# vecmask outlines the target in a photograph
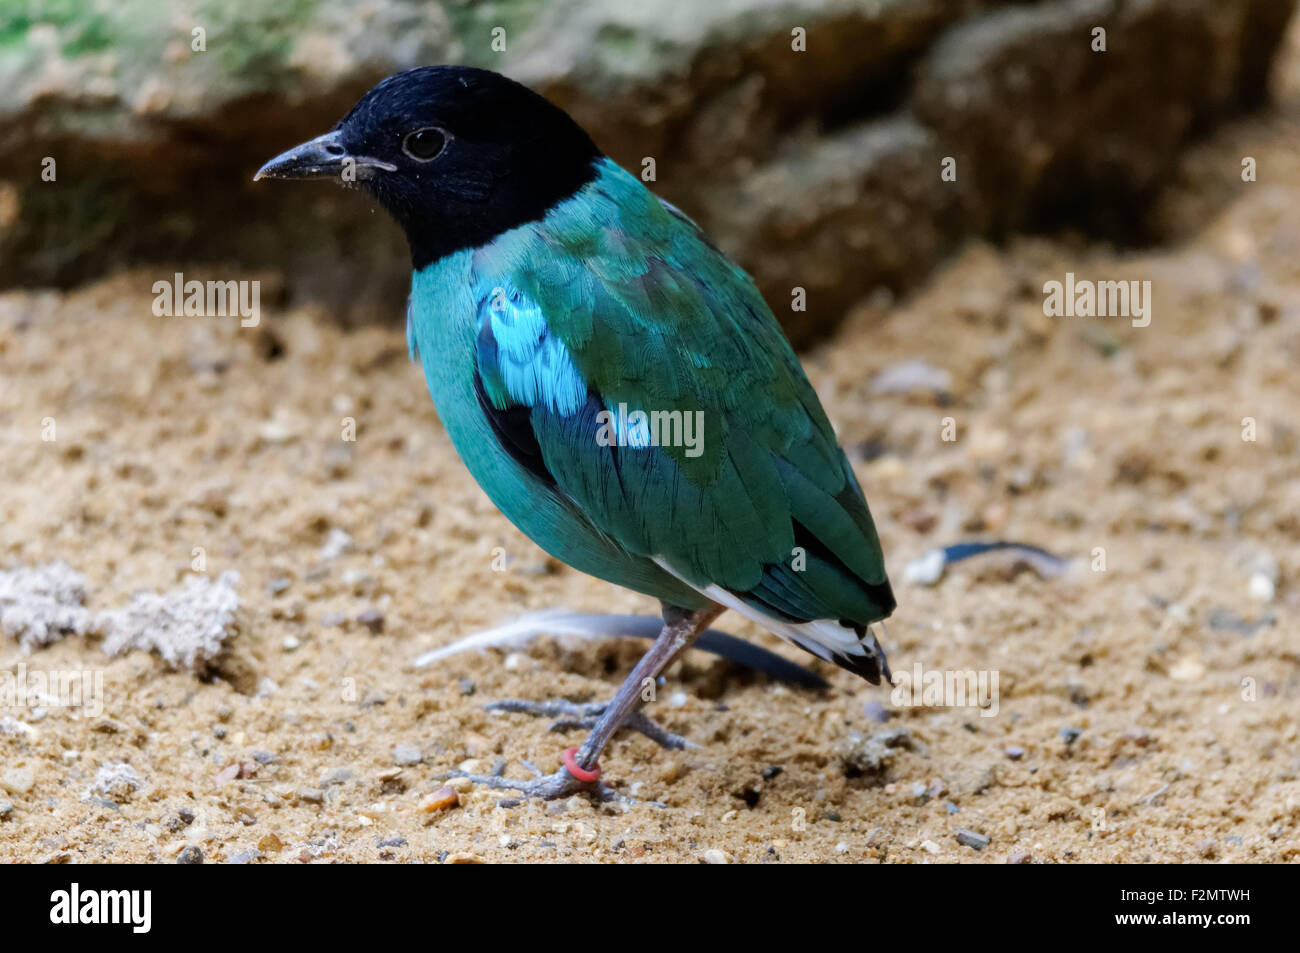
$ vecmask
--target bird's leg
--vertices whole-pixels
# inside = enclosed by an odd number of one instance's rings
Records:
[[[673,661],[680,656],[725,608],[712,605],[703,609],[690,611],[664,606],[664,626],[650,649],[635,666],[611,701],[603,705],[569,707],[569,703],[541,703],[535,710],[516,700],[500,704],[504,711],[534,710],[542,714],[578,716],[584,725],[592,718],[591,731],[582,746],[565,752],[565,764],[554,774],[530,781],[512,781],[497,774],[487,776],[459,775],[492,787],[518,790],[525,795],[546,798],[564,797],[582,790],[594,790],[605,801],[619,796],[599,781],[598,756],[612,735],[621,727],[629,725],[662,743],[661,738],[676,742],[668,747],[684,747],[684,740],[654,724],[639,711],[643,698],[642,692],[647,679],[654,680]]]
[[[529,714],[557,719],[551,725],[551,731],[565,731],[577,728],[594,729],[606,711],[617,699],[606,702],[579,703],[563,699],[551,699],[539,701],[512,698],[496,701],[485,706],[486,710]],[[646,682],[642,679],[635,704],[615,728],[626,728],[639,732],[663,747],[678,750],[693,746],[687,739],[664,728],[640,710]],[[650,678],[655,679],[677,660],[722,610],[720,610],[696,628],[688,641],[675,650]],[[692,613],[665,604],[664,609],[664,623],[659,638],[672,626],[687,620]]]
[[[552,731],[560,732],[575,729],[593,729],[609,703],[605,702],[578,703],[562,699],[551,699],[539,701],[512,698],[498,701],[484,706],[486,710],[528,714],[555,719],[550,727]],[[662,747],[678,750],[693,746],[688,740],[664,728],[638,709],[630,712],[620,727],[637,731],[654,741]]]

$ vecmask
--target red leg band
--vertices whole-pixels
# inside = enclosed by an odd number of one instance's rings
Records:
[[[576,755],[579,749],[575,747],[569,747],[562,752],[562,761],[565,767],[574,778],[583,782],[596,782],[601,776],[601,770],[598,763],[593,766],[592,770],[587,770],[578,765]]]

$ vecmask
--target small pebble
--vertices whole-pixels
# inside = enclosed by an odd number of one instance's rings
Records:
[[[1026,752],[1024,748],[1019,746],[1009,746],[1004,749],[1005,756],[1014,761],[1018,761],[1024,756]]]
[[[337,767],[325,773],[322,777],[319,783],[322,788],[337,784],[341,784],[346,782],[352,780],[354,776],[352,771],[345,767]]]
[[[190,845],[185,847],[178,856],[176,862],[179,864],[202,864],[204,861],[204,856],[202,850],[195,846]]]
[[[420,750],[415,746],[408,744],[398,744],[393,749],[393,756],[394,762],[398,765],[413,765],[418,764],[423,760],[423,756]]]
[[[16,768],[5,771],[0,778],[0,789],[12,794],[28,794],[34,786],[35,782],[33,773],[29,770],[24,768]]]
[[[279,838],[273,833],[269,833],[259,840],[257,846],[258,850],[264,853],[277,853],[283,848],[283,844]]]
[[[382,612],[375,608],[369,608],[357,615],[356,621],[370,630],[372,634],[381,634],[384,628],[385,618]]]
[[[1032,863],[1033,858],[1031,853],[1023,851],[1017,851],[1007,856],[1006,864],[1028,864]]]
[[[1253,574],[1249,580],[1249,593],[1253,599],[1265,603],[1272,602],[1275,597],[1275,581],[1263,572]]]
[[[474,694],[476,690],[476,685],[472,680],[466,677],[462,677],[459,681],[459,689],[462,695],[466,696],[470,696]]]
[[[1067,746],[1072,745],[1082,734],[1082,730],[1074,727],[1067,727],[1060,729],[1059,734]]]
[[[721,864],[723,865],[731,863],[731,857],[725,852],[718,849],[710,849],[705,851],[703,858],[706,863],[711,864]]]
[[[864,713],[868,719],[880,723],[884,723],[888,721],[891,716],[889,711],[878,701],[873,699],[868,701],[864,704]]]
[[[991,839],[987,836],[971,830],[959,827],[956,831],[956,838],[959,843],[972,848],[978,851],[982,850],[989,845]]]
[[[459,806],[459,797],[456,791],[450,786],[444,786],[426,797],[419,803],[418,810],[422,813],[432,813],[450,809]]]

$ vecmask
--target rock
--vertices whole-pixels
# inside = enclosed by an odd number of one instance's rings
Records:
[[[899,751],[913,749],[911,737],[907,730],[901,728],[878,732],[868,737],[859,732],[851,732],[834,743],[833,750],[848,777],[865,777],[878,784],[884,783],[888,767]],[[922,784],[922,794],[926,790]]]
[[[475,854],[464,852],[457,852],[446,855],[443,863],[452,864],[483,864],[486,862],[482,858]]]
[[[398,744],[393,749],[393,758],[395,763],[399,765],[412,765],[419,764],[423,759],[423,755],[417,747],[407,744]]]
[[[110,798],[119,803],[130,799],[133,794],[144,786],[144,781],[132,766],[125,762],[110,762],[100,767],[93,782],[86,792],[86,796],[99,795]]]
[[[35,780],[33,772],[26,768],[11,768],[0,774],[0,788],[10,794],[25,794],[30,792],[34,786]]]
[[[1210,629],[1218,631],[1229,631],[1245,636],[1251,636],[1259,629],[1273,625],[1276,621],[1276,617],[1272,615],[1265,615],[1255,620],[1247,620],[1228,609],[1222,608],[1216,608],[1210,612],[1208,619]]]
[[[942,547],[929,550],[920,557],[910,561],[904,566],[903,575],[903,583],[911,584],[931,586],[935,584],[943,577],[947,563],[946,553]]]
[[[343,555],[352,551],[353,547],[352,537],[344,531],[336,527],[330,529],[318,553],[318,557],[323,561],[328,561],[336,559]]]
[[[719,864],[724,865],[729,864],[733,861],[729,854],[719,849],[709,849],[704,852],[703,857],[704,862],[708,864]]]
[[[12,803],[7,801],[0,801],[0,821],[7,820],[14,810],[14,807]]]
[[[1117,5],[1105,0],[1061,0],[999,8],[947,31],[925,54],[910,102],[920,121],[935,131],[958,162],[958,188],[967,222],[978,230],[1014,228],[1066,206],[1083,214],[1075,224],[1121,235],[1133,229],[1129,211],[1163,181],[1178,150],[1205,126],[1263,97],[1268,67],[1256,57],[1270,58],[1275,47],[1265,36],[1289,17],[1293,3],[1205,0],[1161,0]],[[1107,51],[1094,51],[1092,29],[1102,24],[1107,31]],[[1105,128],[1104,145],[1095,135]]]
[[[953,386],[952,376],[949,371],[935,367],[920,359],[913,359],[889,366],[880,371],[870,384],[870,391],[874,394],[931,394],[937,396],[942,396],[950,393]]]
[[[1016,851],[1009,855],[1006,860],[1006,864],[1029,864],[1033,862],[1033,857],[1031,853],[1023,851]]]
[[[258,842],[257,849],[264,853],[278,853],[283,847],[283,842],[273,833],[269,833],[261,838]]]
[[[349,768],[343,767],[336,767],[323,774],[320,780],[319,784],[322,789],[333,785],[342,784],[352,780],[354,776],[353,772]]]
[[[956,839],[959,843],[972,848],[977,851],[981,851],[988,846],[991,841],[989,837],[980,833],[964,828],[957,828],[955,833]]]
[[[422,813],[432,813],[450,809],[459,805],[459,797],[456,791],[450,786],[444,786],[422,799],[417,809]]]
[[[1059,735],[1067,747],[1072,745],[1082,734],[1082,730],[1074,727],[1066,727],[1059,730]]]
[[[373,634],[382,634],[385,622],[384,614],[378,608],[368,608],[357,615],[356,621],[367,628]]]
[[[1275,581],[1264,573],[1255,573],[1250,576],[1248,585],[1249,593],[1253,599],[1265,603],[1272,602],[1275,597],[1276,585]]]
[[[12,18],[0,40],[0,158],[1,179],[0,284],[62,285],[127,261],[219,263],[285,272],[288,297],[318,299],[353,322],[399,315],[410,282],[398,231],[355,195],[321,188],[306,202],[298,190],[249,187],[252,171],[273,154],[330,128],[369,86],[388,73],[419,64],[458,62],[503,70],[569,109],[613,159],[638,172],[653,158],[656,190],[690,214],[748,269],[796,340],[833,327],[848,306],[878,288],[898,291],[916,283],[962,238],[1050,220],[1068,209],[1084,226],[1130,232],[1181,148],[1195,135],[1260,99],[1295,0],[1156,0],[1116,5],[1106,0],[787,0],[738,0],[722,4],[565,0],[521,8],[512,0],[413,2],[373,0],[359,17],[351,0],[316,0],[273,10],[242,1],[203,10],[211,51],[195,52],[175,30],[139,28],[136,8],[128,3]],[[37,168],[56,142],[58,189],[22,171]],[[1092,52],[1089,32],[1099,22],[1111,30],[1108,52]],[[940,178],[944,157],[956,159],[956,181]],[[806,31],[806,52],[792,48],[794,24]],[[790,307],[796,285],[807,293],[807,310]],[[207,180],[215,155],[232,174]],[[505,50],[493,50],[493,27],[506,28]],[[366,247],[364,257],[322,250]]]
[[[202,864],[204,861],[204,855],[201,849],[196,846],[189,845],[183,848],[179,854],[176,862],[179,864]]]
[[[1020,760],[1027,753],[1023,747],[1012,745],[1014,746],[1008,746],[1004,749],[1004,753],[1008,759],[1015,761]]]
[[[883,724],[889,721],[891,714],[879,701],[872,699],[864,703],[863,710],[866,717],[870,720],[874,722]]]

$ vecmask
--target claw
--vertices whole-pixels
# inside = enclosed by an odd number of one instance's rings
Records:
[[[504,699],[484,705],[485,710],[527,714],[557,719],[550,726],[551,731],[560,732],[575,729],[592,729],[607,706],[606,702],[577,703],[562,699],[531,701],[523,699]],[[639,710],[630,714],[621,727],[637,731],[664,748],[675,750],[699,747],[687,739],[665,728]]]
[[[507,778],[496,770],[487,775],[479,775],[456,771],[446,772],[437,776],[439,780],[460,778],[495,789],[517,791],[525,798],[539,798],[545,800],[566,798],[575,794],[593,795],[601,802],[619,801],[628,804],[636,803],[635,799],[621,794],[601,781],[587,782],[577,780],[566,768],[562,767],[551,775],[540,776],[531,780],[515,780]]]

